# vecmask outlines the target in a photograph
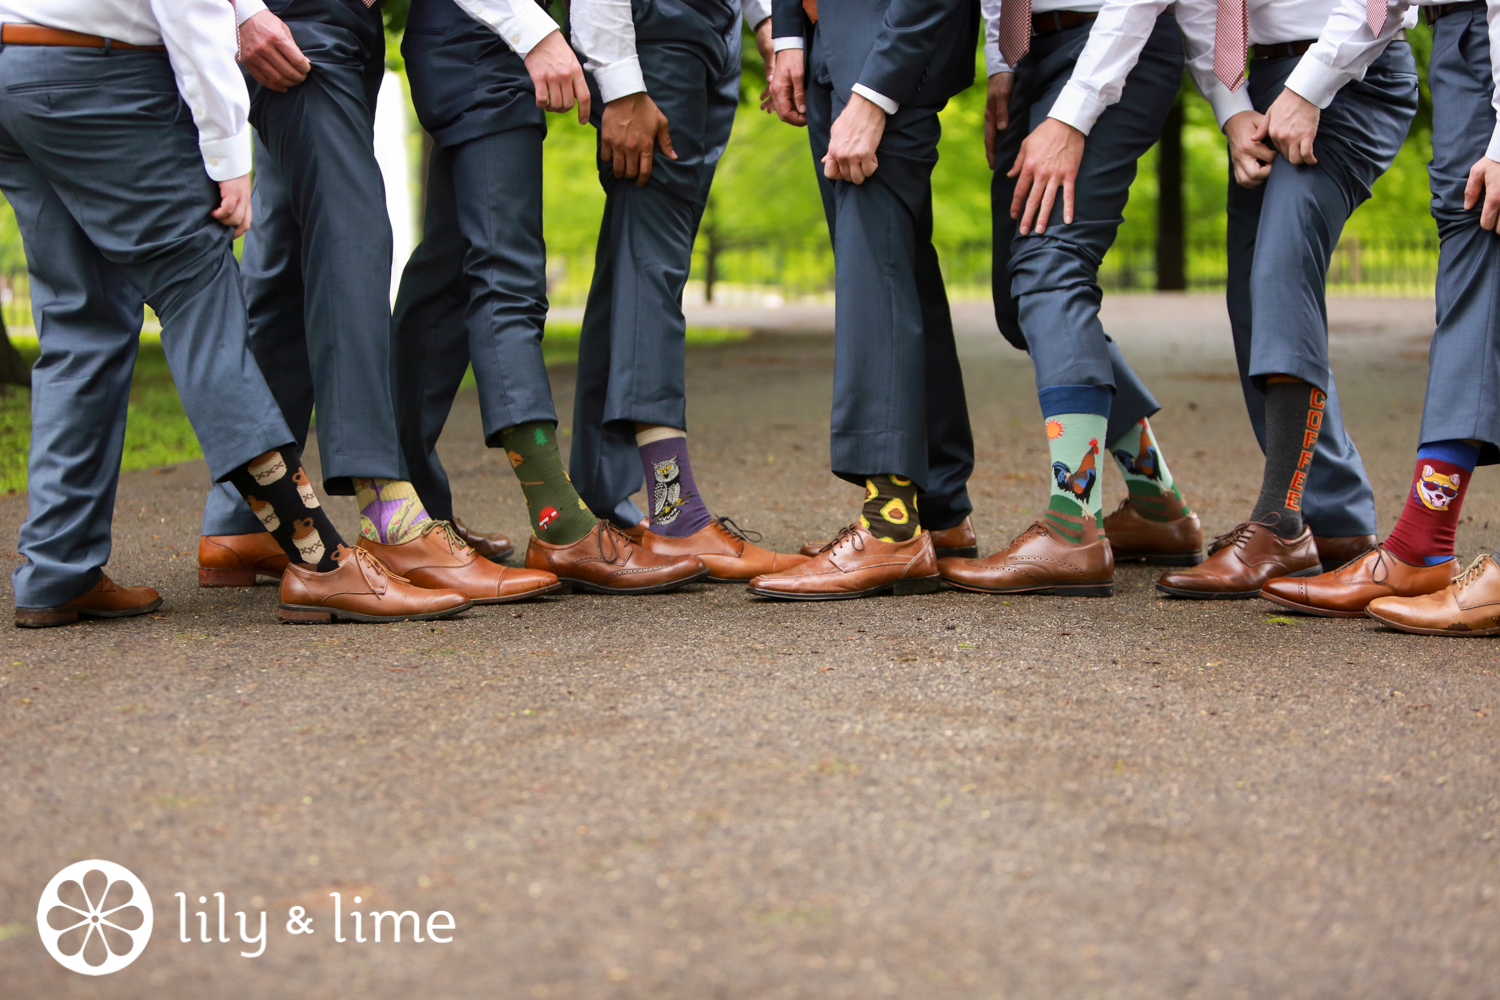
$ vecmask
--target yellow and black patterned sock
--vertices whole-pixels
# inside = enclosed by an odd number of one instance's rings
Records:
[[[882,541],[904,543],[921,533],[917,504],[918,487],[912,480],[893,475],[881,474],[866,478],[866,497],[859,523]]]

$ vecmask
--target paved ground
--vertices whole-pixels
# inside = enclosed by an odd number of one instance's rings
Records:
[[[620,998],[1475,998],[1500,990],[1500,643],[1398,636],[1365,621],[1283,619],[1261,602],[1206,605],[1158,599],[1145,568],[1122,569],[1111,601],[942,595],[807,606],[759,604],[732,586],[634,600],[571,596],[430,625],[290,629],[273,624],[274,590],[199,591],[192,557],[205,470],[189,465],[124,478],[112,574],[159,586],[168,600],[157,617],[6,637],[0,659],[0,994],[7,998],[345,997]],[[690,359],[695,472],[714,505],[784,548],[831,531],[851,517],[859,494],[825,471],[831,348],[826,310],[706,317],[782,328]],[[1260,468],[1229,364],[1227,325],[1218,298],[1136,298],[1111,303],[1109,323],[1167,405],[1157,424],[1170,462],[1210,529],[1224,530],[1250,509]],[[1408,479],[1423,385],[1430,303],[1335,301],[1334,350],[1350,424],[1376,479],[1387,525]],[[1026,359],[999,342],[981,305],[958,310],[981,465],[973,483],[983,547],[993,549],[1030,522],[1045,501],[1046,458]],[[63,864],[97,856],[126,864],[149,885],[158,914],[154,940],[136,965],[100,981],[55,966],[31,929],[41,888]],[[473,396],[460,402],[444,445],[466,518],[520,534],[526,529],[510,471],[481,447]],[[452,944],[333,941],[329,892],[380,910],[451,911],[458,925]],[[189,902],[225,891],[229,910],[270,911],[266,954],[242,959],[240,944],[180,943],[177,891]],[[1460,545],[1466,559],[1500,541],[1500,480],[1484,472],[1469,494]],[[0,538],[14,538],[25,500],[0,499]],[[315,918],[311,936],[286,932],[291,906]],[[568,371],[557,372],[559,409],[569,413]],[[1106,504],[1122,493],[1109,471]]]

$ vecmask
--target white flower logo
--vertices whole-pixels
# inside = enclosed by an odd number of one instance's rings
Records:
[[[150,939],[153,923],[153,907],[145,886],[134,874],[121,865],[105,860],[88,860],[69,865],[53,877],[42,894],[37,911],[37,927],[47,952],[62,966],[80,974],[96,976],[114,973],[135,961]]]

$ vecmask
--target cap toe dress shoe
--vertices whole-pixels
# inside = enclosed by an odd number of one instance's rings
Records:
[[[710,582],[744,582],[759,576],[781,572],[807,561],[807,556],[779,553],[757,546],[750,535],[728,518],[715,517],[710,524],[691,535],[680,538],[664,536],[648,531],[642,535],[641,544],[662,557],[697,556],[708,568]]]
[[[289,560],[281,546],[269,532],[262,531],[248,534],[209,536],[201,536],[198,551],[198,582],[200,587],[253,587],[259,577],[281,579]]]
[[[1003,550],[983,559],[941,559],[939,569],[945,583],[959,589],[992,594],[1049,593],[1057,596],[1112,597],[1114,565],[1110,542],[1102,536],[1087,537],[1083,544],[1073,545],[1044,522],[1035,522],[1018,536]]]
[[[1196,567],[1166,573],[1158,580],[1157,589],[1172,596],[1199,599],[1249,599],[1259,595],[1264,584],[1273,578],[1313,576],[1321,572],[1321,563],[1309,529],[1292,539],[1281,539],[1263,522],[1245,522],[1215,540],[1205,561]]]
[[[1365,611],[1369,617],[1402,631],[1419,634],[1460,637],[1480,637],[1500,634],[1500,567],[1490,555],[1480,557],[1451,584],[1438,592],[1412,597],[1383,597],[1372,600]]]
[[[758,576],[749,581],[748,590],[758,596],[787,600],[813,601],[861,598],[887,593],[902,596],[935,592],[942,586],[930,532],[922,532],[904,542],[882,541],[861,525],[851,525],[840,532],[817,556],[781,572]]]
[[[564,545],[548,543],[534,537],[529,542],[526,557],[527,568],[551,572],[574,589],[613,595],[650,594],[667,592],[707,577],[710,569],[696,556],[663,557],[631,539],[624,531],[605,520],[600,520],[594,529],[578,541]]]
[[[1332,571],[1309,577],[1281,577],[1270,580],[1262,587],[1261,596],[1274,603],[1305,614],[1328,617],[1364,617],[1366,607],[1375,599],[1388,596],[1413,597],[1440,591],[1451,583],[1457,572],[1457,560],[1453,559],[1433,566],[1417,566],[1399,560],[1378,544],[1366,551],[1364,555]]]
[[[158,592],[152,588],[144,586],[120,587],[106,575],[102,574],[96,584],[83,594],[61,606],[46,608],[15,608],[15,623],[17,627],[32,628],[52,627],[77,623],[81,617],[106,618],[121,618],[146,614],[160,607],[162,600]]]
[[[398,544],[384,544],[362,537],[356,544],[374,555],[394,573],[423,588],[456,591],[465,595],[476,604],[499,604],[528,599],[561,590],[562,585],[553,573],[534,569],[506,567],[482,558],[460,536],[449,521],[431,521],[418,536]]]
[[[329,623],[336,620],[372,623],[437,620],[451,617],[469,609],[473,604],[466,595],[454,590],[423,588],[389,571],[381,561],[365,549],[340,546],[335,556],[338,564],[334,570],[319,572],[312,566],[300,563],[289,564],[281,582],[279,619],[288,624]]]

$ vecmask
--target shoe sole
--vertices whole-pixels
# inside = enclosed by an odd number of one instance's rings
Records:
[[[1243,592],[1214,592],[1190,590],[1183,588],[1169,587],[1158,582],[1155,586],[1158,591],[1173,597],[1200,600],[1246,600],[1262,596],[1261,589]],[[1280,575],[1292,577],[1309,577],[1319,575],[1323,572],[1320,565]]]
[[[1077,584],[1037,585],[1012,588],[990,588],[958,582],[949,578],[944,578],[944,583],[951,588],[964,591],[994,595],[1010,595],[1031,594],[1067,597],[1113,597],[1113,580],[1107,581]]]
[[[661,584],[638,588],[615,588],[567,577],[559,577],[559,582],[572,588],[575,592],[579,591],[614,596],[645,595],[670,592],[686,585],[708,579],[710,571],[706,568],[689,577]]]
[[[336,621],[379,624],[409,621],[432,621],[450,618],[472,608],[475,602],[469,601],[460,606],[438,612],[410,615],[384,616],[367,615],[362,613],[317,607],[280,604],[277,617],[283,624],[330,624]]]
[[[1305,615],[1332,618],[1360,618],[1367,617],[1363,609],[1356,612],[1328,610],[1300,604],[1287,599],[1269,594],[1262,591],[1259,596],[1270,602]]]
[[[106,619],[114,619],[132,617],[146,614],[159,608],[164,601],[160,597],[151,603],[135,608],[116,611],[110,611],[67,608],[32,609],[15,609],[15,626],[22,628],[41,628],[62,626],[78,623],[83,617]]]
[[[1454,631],[1438,629],[1430,629],[1400,624],[1384,618],[1367,609],[1364,615],[1389,627],[1406,633],[1457,638],[1482,637],[1500,635],[1500,627],[1488,629],[1467,631]]]
[[[235,569],[223,569],[199,567],[198,574],[198,585],[203,588],[240,587],[255,587],[259,578],[263,578],[280,581],[281,574],[264,573],[253,570]]]
[[[746,587],[752,595],[773,599],[789,601],[823,601],[865,598],[889,593],[893,596],[911,596],[936,592],[941,589],[942,579],[939,575],[901,580],[861,591],[818,594],[795,594],[752,587]]]
[[[1193,566],[1201,564],[1206,558],[1205,552],[1200,550],[1192,553],[1157,553],[1125,554],[1114,553],[1113,557],[1116,564],[1130,562],[1156,566],[1177,567]]]
[[[551,585],[535,590],[515,595],[482,599],[476,598],[471,600],[473,605],[495,605],[513,603],[530,599],[557,592],[563,589],[563,583],[560,581]]]

